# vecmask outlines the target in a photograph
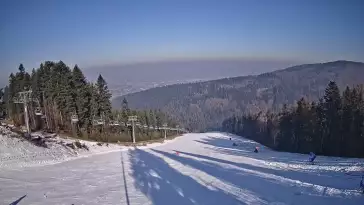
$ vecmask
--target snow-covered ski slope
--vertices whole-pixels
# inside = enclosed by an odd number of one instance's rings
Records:
[[[222,133],[202,133],[200,134],[187,134],[168,143],[153,148],[143,149],[131,149],[72,160],[56,164],[34,167],[24,167],[16,169],[0,169],[0,197],[2,204],[9,204],[18,200],[18,205],[27,204],[73,204],[77,205],[108,204],[144,205],[148,204],[167,205],[194,205],[267,204],[301,204],[320,205],[351,204],[364,205],[364,195],[358,191],[359,184],[364,165],[364,159],[351,159],[324,157],[318,156],[315,166],[306,164],[308,155],[275,152],[244,138]],[[261,148],[259,153],[252,152],[257,145]],[[237,142],[240,146],[232,146],[233,142]]]

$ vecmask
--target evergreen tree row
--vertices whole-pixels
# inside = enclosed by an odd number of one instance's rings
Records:
[[[325,95],[317,102],[308,102],[303,98],[298,101],[295,106],[289,108],[285,105],[281,111],[277,114],[268,112],[264,114],[260,113],[256,114],[247,114],[240,116],[235,116],[224,121],[222,126],[224,130],[236,134],[247,137],[277,150],[284,151],[304,153],[313,152],[324,155],[354,157],[364,157],[364,88],[362,85],[351,88],[347,87],[343,93],[340,93],[339,89],[335,82],[330,82],[325,91]]]
[[[46,61],[40,65],[38,69],[33,69],[31,73],[26,72],[21,63],[17,72],[11,74],[9,78],[9,85],[0,90],[0,117],[9,119],[16,125],[24,125],[24,105],[15,102],[19,100],[19,92],[31,90],[32,94],[28,100],[27,104],[29,112],[29,122],[32,130],[38,130],[43,129],[48,131],[57,132],[61,131],[75,134],[80,137],[91,138],[98,140],[109,141],[109,136],[115,135],[115,141],[130,141],[130,137],[131,133],[127,125],[128,116],[137,114],[140,124],[150,127],[162,127],[162,124],[168,122],[169,126],[175,126],[177,123],[172,123],[168,116],[159,110],[146,110],[142,111],[130,110],[126,98],[122,102],[122,110],[112,110],[110,99],[111,95],[106,82],[100,74],[95,84],[88,82],[85,77],[80,68],[76,65],[71,69],[61,61],[57,62]],[[156,131],[149,130],[145,131],[137,130],[147,135]],[[116,128],[110,125],[121,124],[125,127],[119,126]],[[78,119],[77,123],[72,122],[72,119]],[[119,135],[125,137],[122,139],[117,139]]]

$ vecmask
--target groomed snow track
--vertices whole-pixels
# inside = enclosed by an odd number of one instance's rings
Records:
[[[71,160],[55,164],[32,167],[24,167],[4,166],[0,168],[0,198],[4,205],[17,201],[18,205],[27,204],[73,204],[77,205],[110,204],[145,205],[149,204],[166,205],[188,205],[273,204],[305,204],[315,205],[330,204],[360,205],[364,204],[364,195],[358,191],[359,182],[363,173],[364,160],[358,159],[335,158],[318,156],[315,165],[307,164],[308,155],[276,152],[249,140],[225,133],[205,133],[201,134],[187,134],[172,141],[158,146],[152,146],[146,149],[132,148],[126,149],[122,148],[118,151]],[[261,148],[259,153],[252,152],[257,145]],[[231,146],[235,142],[240,146]]]

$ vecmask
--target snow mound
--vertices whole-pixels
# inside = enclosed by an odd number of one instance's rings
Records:
[[[29,139],[23,137],[11,131],[3,126],[0,126],[0,168],[9,168],[30,167],[53,164],[78,158],[83,157],[88,157],[97,154],[101,154],[129,149],[133,149],[133,147],[128,147],[116,144],[95,142],[64,137],[60,137],[59,135],[51,134],[47,134],[39,132],[32,133]],[[154,143],[139,147],[140,149],[154,147],[159,145],[162,143]]]

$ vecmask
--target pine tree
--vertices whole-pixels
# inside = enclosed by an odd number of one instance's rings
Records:
[[[52,90],[55,102],[56,102],[56,106],[54,111],[56,116],[59,115],[60,121],[58,121],[58,125],[64,127],[64,125],[70,126],[71,122],[70,120],[71,116],[75,109],[75,105],[72,96],[72,90],[71,86],[72,82],[72,75],[71,71],[67,65],[66,65],[61,61],[56,63],[52,71],[51,75],[51,79],[55,85]]]
[[[10,105],[9,91],[9,87],[7,86],[5,86],[3,93],[3,98],[2,96],[3,103],[3,107],[5,108],[3,108],[5,112],[5,116],[3,117],[9,117],[9,111],[10,107],[11,103]]]
[[[351,139],[350,139],[353,134],[352,126],[353,120],[353,108],[352,95],[351,91],[349,87],[346,87],[345,91],[343,92],[342,105],[342,115],[341,128],[341,132],[340,145],[341,143],[340,155],[348,154],[350,153],[344,153],[344,150],[348,150],[347,143],[350,143]]]
[[[80,127],[84,127],[84,126],[87,122],[86,118],[91,117],[86,113],[89,111],[90,99],[91,97],[87,82],[85,76],[77,65],[75,65],[72,72],[72,80],[71,87],[72,97],[75,109],[74,113],[78,116],[78,123]]]
[[[157,127],[160,128],[162,127],[163,123],[163,117],[160,111],[158,110],[154,110],[154,115],[156,120],[155,122]]]
[[[129,105],[128,107],[128,102],[126,98],[124,98],[122,102],[122,107],[121,105],[122,111],[122,117],[124,122],[126,123],[128,119],[128,115],[129,117],[131,113],[130,112]]]
[[[145,123],[146,126],[147,124],[148,128],[150,126],[150,122],[148,113],[145,109],[143,112],[143,116]]]
[[[110,119],[111,115],[111,101],[110,103],[111,94],[108,89],[106,81],[105,81],[101,75],[99,75],[96,85],[97,93],[98,94],[97,99],[98,106],[97,115],[106,118],[103,120],[107,120]]]
[[[154,110],[149,110],[149,121],[151,126],[155,127],[156,125],[156,117],[154,112],[152,111]]]
[[[324,152],[330,155],[337,155],[340,149],[340,138],[341,131],[340,133],[341,117],[341,98],[339,89],[335,82],[331,81],[325,91],[324,100],[324,110],[326,121],[326,129],[327,127],[326,134],[324,141],[328,143],[324,145]]]
[[[25,69],[23,65],[24,64],[20,64],[18,70],[20,72],[17,72],[15,78],[16,76],[16,82],[17,80],[16,86],[17,84],[17,90],[18,92],[24,90],[28,90],[28,88],[26,88],[25,75]]]
[[[92,131],[94,120],[96,120],[97,116],[96,117],[97,111],[97,106],[96,102],[97,98],[97,94],[95,86],[91,83],[90,82],[87,86],[86,91],[86,96],[85,107],[87,111],[85,114],[85,122],[88,135],[90,135]]]
[[[285,104],[281,113],[280,114],[280,118],[278,123],[279,131],[277,138],[277,148],[281,150],[290,151],[292,150],[292,147],[291,138],[293,130],[292,129],[293,125],[292,124],[292,116],[289,110],[288,109],[286,104]]]
[[[318,137],[316,128],[317,122],[317,115],[316,111],[317,109],[317,105],[315,102],[311,102],[308,106],[308,114],[307,121],[308,129],[307,127],[308,134],[305,139],[306,143],[306,144],[305,148],[307,152],[313,152],[317,153],[317,148],[316,144],[319,144],[319,137]]]
[[[0,118],[4,118],[6,114],[6,105],[5,101],[6,102],[4,98],[5,95],[4,90],[3,88],[0,88]]]
[[[15,75],[12,72],[9,77],[9,108],[8,106],[9,113],[11,117],[11,120],[15,122],[16,121],[18,116],[17,113],[18,110],[17,107],[14,102],[15,97],[17,96],[16,83]]]
[[[351,98],[352,96],[352,125],[351,127],[352,131],[352,135],[350,136],[351,140],[350,139],[351,143],[351,149],[354,156],[364,156],[364,150],[363,152],[364,144],[364,98],[363,100],[364,94],[364,90],[362,86],[356,86],[358,87],[352,89]]]

